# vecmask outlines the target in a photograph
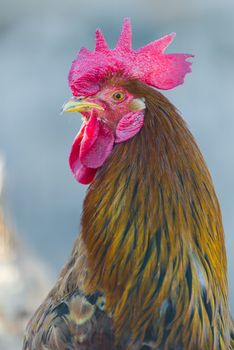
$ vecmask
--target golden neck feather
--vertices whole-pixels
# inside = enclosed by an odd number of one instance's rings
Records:
[[[117,332],[128,318],[133,332],[140,328],[136,323],[138,312],[145,308],[146,327],[153,319],[160,318],[160,309],[165,301],[178,303],[177,316],[191,317],[194,304],[201,306],[209,323],[220,305],[226,314],[227,302],[226,261],[221,214],[211,179],[203,158],[190,132],[172,104],[158,92],[139,82],[133,81],[125,84],[128,90],[139,97],[145,96],[146,106],[144,127],[133,139],[115,146],[112,155],[101,169],[90,187],[84,203],[82,222],[82,237],[87,249],[88,259],[93,275],[88,288],[103,290],[107,297],[108,304],[114,306]],[[134,310],[134,319],[123,313],[127,303],[132,303]],[[204,311],[204,295],[211,310]]]

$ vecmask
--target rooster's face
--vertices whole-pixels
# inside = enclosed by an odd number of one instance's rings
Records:
[[[69,102],[64,105],[63,110],[67,112],[80,112],[83,117],[83,124],[80,131],[76,137],[73,144],[69,160],[72,171],[75,177],[79,182],[87,184],[91,182],[98,168],[102,166],[110,154],[113,148],[115,143],[123,142],[133,137],[139,132],[143,125],[145,104],[144,99],[135,97],[122,86],[110,81],[104,84],[96,94],[89,96],[81,96],[73,97]]]
[[[95,111],[98,120],[106,124],[110,127],[115,131],[119,121],[128,114],[132,112],[136,112],[143,111],[145,108],[144,99],[137,98],[135,97],[123,87],[115,84],[107,84],[96,94],[91,96],[83,97],[85,96],[74,97],[64,105],[63,110],[67,112],[79,112],[83,115],[83,119],[86,124],[87,122]]]

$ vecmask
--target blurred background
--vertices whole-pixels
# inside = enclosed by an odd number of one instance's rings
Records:
[[[43,283],[42,294],[48,289],[68,257],[79,228],[81,209],[86,187],[75,182],[68,166],[68,156],[73,139],[81,125],[79,115],[60,116],[61,105],[71,96],[66,79],[72,61],[81,45],[93,49],[95,28],[101,27],[110,47],[114,47],[120,31],[123,17],[131,16],[133,30],[133,47],[137,48],[173,31],[178,35],[168,51],[194,53],[193,73],[187,76],[184,85],[165,93],[174,104],[178,107],[196,138],[211,171],[222,208],[226,238],[229,274],[230,304],[234,315],[234,207],[233,203],[234,193],[234,10],[234,0],[198,0],[194,1],[180,0],[173,1],[165,0],[120,0],[116,1],[100,0],[69,0],[65,1],[49,0],[0,0],[0,152],[5,162],[5,184],[4,211],[16,241],[19,246],[23,245],[24,254],[20,253],[25,259],[32,254],[34,263],[26,263],[35,274],[35,263],[41,272]],[[1,343],[1,317],[0,320],[0,348],[6,350],[19,350],[20,331],[14,341]],[[17,264],[17,259],[10,261]]]

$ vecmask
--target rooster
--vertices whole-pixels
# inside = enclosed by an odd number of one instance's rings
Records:
[[[191,71],[191,62],[186,60],[193,55],[183,54],[164,54],[165,50],[174,38],[174,32],[135,51],[131,46],[131,26],[128,17],[124,21],[121,34],[115,48],[110,51],[100,30],[96,31],[96,46],[93,52],[83,47],[72,64],[69,76],[69,84],[74,97],[62,107],[65,112],[81,112],[83,124],[73,143],[69,159],[70,166],[75,179],[83,184],[90,184],[84,203],[81,224],[81,232],[76,241],[70,259],[62,271],[56,284],[28,324],[23,350],[147,350],[234,350],[233,325],[228,305],[225,245],[221,214],[211,177],[198,146],[175,107],[160,93],[157,89],[171,89],[182,83],[186,74]]]

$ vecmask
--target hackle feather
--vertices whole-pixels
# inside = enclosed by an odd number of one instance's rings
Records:
[[[233,325],[228,308],[227,295],[226,260],[221,212],[208,169],[194,139],[173,105],[158,92],[146,85],[135,80],[127,81],[118,82],[139,98],[144,97],[146,106],[144,127],[136,136],[127,142],[116,145],[110,157],[99,171],[88,191],[84,204],[81,233],[76,242],[70,260],[62,272],[56,285],[29,324],[24,350],[56,350],[67,349],[72,350],[111,349],[126,350],[152,349],[163,350],[229,350],[234,349],[230,339],[233,334]]]

